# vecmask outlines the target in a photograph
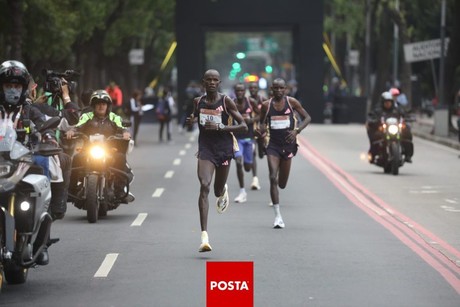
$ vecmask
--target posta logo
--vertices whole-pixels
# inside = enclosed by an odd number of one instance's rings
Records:
[[[232,306],[245,307],[253,307],[253,292],[254,288],[253,281],[253,262],[206,262],[206,307],[228,307]]]

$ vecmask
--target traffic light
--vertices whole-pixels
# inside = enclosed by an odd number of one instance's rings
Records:
[[[239,52],[236,54],[236,58],[241,60],[242,59],[246,58],[246,54],[243,52]]]
[[[271,74],[273,71],[273,67],[270,65],[266,65],[265,68],[266,73]]]

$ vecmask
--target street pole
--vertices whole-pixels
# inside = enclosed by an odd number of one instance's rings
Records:
[[[440,108],[444,107],[444,88],[445,56],[445,26],[446,4],[446,0],[442,0],[441,13],[441,38],[440,36],[441,44],[440,66],[439,69],[439,106]]]
[[[444,101],[444,97],[445,61],[445,28],[446,6],[446,0],[442,0],[441,9],[441,39],[440,37],[441,45],[440,63],[439,72],[439,83],[438,92],[439,92],[437,109],[435,110],[434,127],[434,134],[440,136],[448,136],[449,132],[449,114],[448,109]]]
[[[398,69],[399,41],[399,29],[398,25],[394,22],[394,41],[393,62],[393,85],[397,86],[398,76]],[[395,8],[399,13],[399,0],[396,0],[395,4]]]
[[[367,111],[369,112],[371,108],[370,77],[370,42],[371,28],[370,30],[371,24],[371,2],[372,1],[368,0],[366,2],[366,22],[365,45],[365,77],[364,75],[365,81],[365,91],[367,98]]]

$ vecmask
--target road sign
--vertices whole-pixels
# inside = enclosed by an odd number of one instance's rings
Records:
[[[438,58],[440,58],[441,52],[441,39],[435,39],[433,40],[421,41],[416,43],[404,44],[404,51],[406,62],[412,62],[423,61]],[[449,41],[447,37],[445,40],[445,50],[447,54],[447,49]]]
[[[129,59],[130,65],[140,65],[144,64],[144,49],[131,49],[129,53]]]
[[[348,62],[350,66],[358,66],[359,64],[359,57],[360,55],[358,50],[349,50],[348,57]]]

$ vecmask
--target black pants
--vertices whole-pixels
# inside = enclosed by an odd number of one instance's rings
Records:
[[[57,214],[65,214],[67,207],[67,198],[70,181],[71,161],[71,157],[63,152],[58,154],[58,156],[63,176],[63,182],[51,182],[51,188],[52,194],[50,206],[50,211],[52,215]]]
[[[170,119],[165,119],[167,120],[160,120],[159,138],[159,141],[163,141],[163,135],[164,127],[166,127],[166,131],[167,139],[169,142],[171,139],[170,123]]]

